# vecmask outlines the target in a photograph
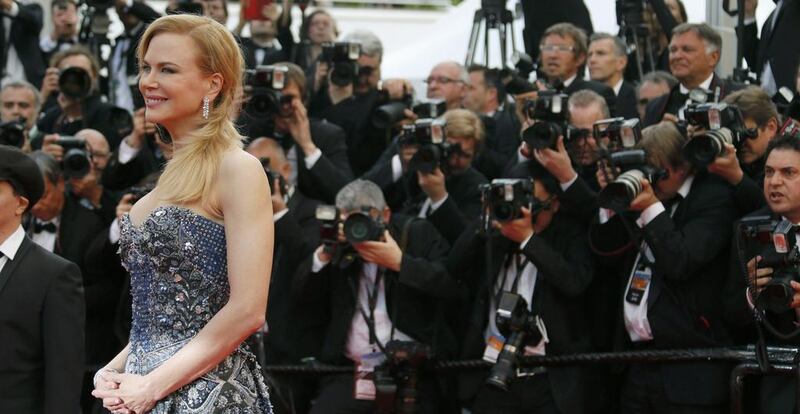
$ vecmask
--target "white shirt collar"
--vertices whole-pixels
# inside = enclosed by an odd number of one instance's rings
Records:
[[[617,83],[613,86],[613,88],[615,95],[619,95],[621,88],[622,85],[624,81],[625,80],[621,77]]]
[[[679,194],[684,198],[682,199],[686,199],[691,189],[692,184],[695,177],[696,176],[692,175],[688,177],[687,177],[681,187],[679,188],[678,193]]]
[[[15,232],[10,235],[0,246],[0,251],[10,260],[14,259],[25,237],[25,233],[23,227],[20,225]]]
[[[699,85],[699,89],[700,88],[707,91],[710,90],[710,86],[714,76],[714,75],[713,71],[710,76],[703,82]],[[680,92],[683,94],[687,94],[691,91],[687,88],[681,83],[680,86]]]
[[[577,73],[571,77],[567,79],[563,82],[564,88],[569,87],[577,77]]]

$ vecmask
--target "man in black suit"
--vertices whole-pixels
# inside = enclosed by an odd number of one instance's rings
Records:
[[[481,116],[486,128],[486,139],[475,160],[474,166],[490,180],[501,176],[504,168],[515,155],[520,143],[519,137],[521,126],[513,104],[509,103],[506,98],[505,87],[502,82],[499,71],[479,65],[474,65],[468,68],[468,80],[463,101],[464,107]]]
[[[528,311],[542,319],[537,325],[542,336],[524,343],[525,355],[555,355],[588,352],[590,345],[582,297],[593,276],[591,256],[584,226],[570,217],[560,213],[559,183],[541,167],[523,171],[519,176],[526,180],[533,178],[535,203],[519,212],[518,219],[496,223],[500,233],[491,234],[491,251],[487,253],[487,237],[476,232],[480,221],[467,228],[455,244],[448,258],[448,268],[451,274],[459,276],[471,295],[460,317],[466,324],[461,353],[461,359],[485,359],[493,363],[504,340],[495,323],[495,315],[503,292],[518,294],[525,300]],[[510,379],[509,392],[503,392],[486,383],[486,372],[461,372],[459,379],[459,397],[463,405],[474,413],[585,413],[587,408],[584,403],[583,368],[577,367],[545,368],[523,368]],[[485,263],[487,254],[492,255],[490,264]]]
[[[84,338],[84,303],[80,272],[77,266],[43,249],[27,238],[21,225],[23,214],[39,200],[44,190],[43,178],[35,163],[19,150],[6,146],[0,146],[0,316],[0,335],[3,339],[0,343],[0,406],[0,412],[26,414],[77,412],[79,408],[81,378],[83,374]]]
[[[582,89],[590,89],[601,95],[606,101],[609,108],[614,110],[616,98],[613,89],[599,82],[593,81],[587,81],[583,79],[583,70],[587,55],[587,37],[584,31],[569,23],[559,23],[552,26],[545,31],[540,46],[540,68],[550,85],[557,89],[562,89],[565,94],[569,95]]]
[[[617,349],[672,349],[723,346],[729,344],[729,337],[721,322],[722,310],[718,303],[727,272],[728,248],[736,209],[730,189],[726,183],[714,175],[695,171],[682,155],[685,138],[673,123],[662,123],[644,130],[640,146],[647,154],[647,164],[667,172],[654,183],[641,179],[642,190],[625,212],[621,212],[591,228],[590,237],[593,248],[607,260],[616,260],[619,271],[609,283],[617,283]],[[660,365],[629,364],[623,383],[620,401],[623,413],[665,412],[720,413],[726,411],[729,367],[722,364],[698,362]],[[638,229],[633,239],[628,229]]]
[[[346,242],[343,233],[333,255],[322,245],[302,263],[295,276],[293,293],[298,306],[323,306],[329,319],[320,358],[327,363],[353,366],[373,354],[383,352],[392,341],[413,341],[430,346],[437,358],[446,359],[454,356],[456,341],[443,316],[449,300],[457,297],[459,286],[449,276],[443,262],[449,245],[428,222],[393,214],[386,205],[381,191],[375,184],[364,180],[356,180],[343,188],[335,199],[343,221],[356,214],[366,214],[373,226],[386,229],[365,242]],[[360,382],[354,384],[353,374],[323,378],[322,390],[310,412],[315,414],[345,412],[371,413],[375,411],[375,388]],[[442,408],[441,397],[436,378],[423,370],[417,383],[419,413],[440,413]],[[354,399],[354,389],[359,396]]]
[[[55,0],[50,3],[52,28],[50,33],[42,35],[39,43],[41,50],[45,57],[45,62],[49,61],[53,54],[68,49],[79,41],[78,35],[79,29],[78,2],[75,0]]]
[[[276,14],[269,18],[249,21],[250,33],[250,37],[245,38],[241,38],[241,45],[246,67],[251,70],[260,65],[270,65],[278,62],[290,60],[287,51],[283,46],[282,40],[292,35],[287,26],[283,26],[279,29],[276,28],[279,16]]]
[[[132,111],[144,105],[138,87],[138,77],[139,69],[136,54],[137,46],[148,24],[160,17],[160,14],[141,0],[115,0],[115,10],[124,27],[124,32],[115,39],[113,48],[108,63],[108,90],[110,101],[113,105]]]
[[[697,89],[712,95],[711,101],[718,101],[723,99],[729,94],[744,86],[723,79],[716,75],[714,70],[720,59],[722,39],[715,29],[704,23],[686,23],[680,25],[673,30],[670,46],[670,71],[678,79],[679,84],[672,88],[670,94],[651,100],[647,106],[643,123],[645,127],[665,120],[677,122],[679,118],[679,112],[688,103],[690,91]]]
[[[1,0],[0,5],[0,29],[0,44],[3,48],[3,52],[0,56],[0,66],[2,73],[1,77],[3,84],[9,80],[25,80],[40,88],[46,67],[43,55],[39,46],[39,35],[43,26],[43,11],[41,5],[37,3],[23,4],[13,0]]]
[[[747,1],[745,9],[747,19],[745,24],[745,57],[749,66],[760,76],[761,86],[771,97],[782,87],[786,87],[795,92],[797,68],[800,63],[800,43],[786,40],[800,38],[800,1],[794,0],[775,0],[776,6],[767,18],[761,30],[760,40],[757,33],[758,29],[755,17],[755,8],[757,2]]]
[[[603,83],[612,88],[616,96],[616,106],[615,111],[612,115],[616,117],[624,117],[625,119],[638,118],[636,90],[635,86],[629,82],[625,81],[623,77],[628,61],[626,44],[618,37],[605,33],[596,33],[591,36],[588,53],[588,66],[591,79]]]

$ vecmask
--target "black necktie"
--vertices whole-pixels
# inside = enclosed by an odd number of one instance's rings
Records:
[[[672,208],[676,206],[682,201],[683,197],[682,195],[678,193],[672,198],[662,203],[664,205],[665,209],[670,216],[672,216],[673,212]]]
[[[34,233],[37,234],[43,232],[43,231],[51,233],[56,233],[57,228],[56,227],[52,222],[44,223],[37,221],[34,224]]]

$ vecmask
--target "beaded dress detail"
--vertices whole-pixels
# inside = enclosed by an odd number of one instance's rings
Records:
[[[161,206],[152,211],[141,225],[135,226],[126,213],[120,220],[121,235],[119,249],[123,265],[131,275],[132,323],[130,338],[131,348],[125,367],[127,373],[144,375],[155,369],[186,345],[228,301],[230,292],[227,274],[227,258],[225,232],[223,226],[186,208],[175,206]],[[158,402],[151,413],[234,413],[239,414],[272,413],[268,393],[260,367],[246,345],[242,344],[211,371]]]

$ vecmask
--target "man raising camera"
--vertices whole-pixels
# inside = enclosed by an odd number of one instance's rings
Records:
[[[13,81],[5,84],[0,91],[0,120],[3,124],[0,130],[0,145],[9,145],[21,148],[25,151],[29,151],[28,135],[30,130],[35,124],[38,115],[40,102],[38,90],[30,83],[23,81]]]
[[[506,412],[584,413],[583,369],[576,367],[520,367],[513,364],[522,355],[555,355],[587,352],[589,348],[588,328],[583,313],[583,295],[593,276],[590,252],[584,228],[575,220],[560,213],[559,183],[534,161],[526,164],[518,179],[499,183],[495,180],[485,202],[490,204],[491,229],[486,233],[477,232],[484,218],[469,226],[454,245],[448,258],[448,268],[452,275],[458,275],[471,294],[461,309],[460,326],[464,326],[461,358],[498,362],[487,377],[486,371],[462,371],[459,378],[459,397],[462,405],[476,414]],[[503,328],[501,311],[514,311],[512,318],[527,320],[523,327]],[[513,346],[520,350],[509,355],[501,349],[515,340]],[[514,298],[517,308],[506,309],[507,298]],[[502,371],[500,360],[513,362],[511,368]]]
[[[448,274],[443,262],[448,249],[447,243],[427,221],[392,214],[386,205],[381,190],[372,182],[357,179],[340,190],[336,197],[337,217],[330,217],[338,234],[317,249],[300,267],[295,275],[293,292],[298,306],[322,306],[330,311],[321,357],[324,362],[339,365],[356,365],[359,373],[371,372],[384,356],[388,358],[387,364],[398,363],[391,356],[391,349],[398,347],[430,347],[438,359],[453,357],[456,347],[455,339],[443,316],[451,299],[458,295],[458,285]],[[323,379],[322,389],[310,413],[330,413],[347,412],[370,413],[376,410],[376,397],[382,399],[383,389],[367,377],[346,374]],[[415,413],[441,413],[441,397],[435,379],[422,373],[418,380]],[[398,394],[411,384],[398,384]],[[391,398],[390,405],[399,400]]]
[[[729,187],[716,176],[694,170],[682,154],[685,138],[673,123],[661,123],[644,130],[639,147],[641,160],[615,166],[623,172],[612,184],[601,177],[600,206],[619,210],[611,219],[591,228],[590,239],[594,250],[617,266],[619,312],[617,324],[625,335],[616,341],[624,349],[676,349],[720,346],[727,344],[727,334],[721,323],[722,311],[717,305],[720,288],[724,284],[731,225],[737,211]],[[622,413],[646,412],[657,406],[671,412],[722,413],[727,402],[728,369],[722,365],[698,362],[660,365],[629,364],[621,392]]]

